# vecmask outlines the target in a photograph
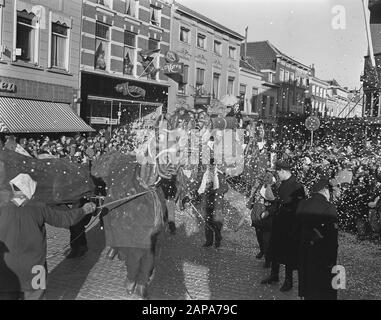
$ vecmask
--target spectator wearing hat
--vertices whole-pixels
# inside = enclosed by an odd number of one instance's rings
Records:
[[[332,280],[335,274],[331,270],[336,265],[338,246],[338,215],[335,206],[330,203],[330,185],[328,180],[323,178],[318,181],[312,188],[312,194],[311,198],[301,201],[296,214],[299,226],[298,230],[300,245],[299,243],[298,262],[299,296],[307,300],[337,300],[337,291],[332,286]]]
[[[297,180],[295,176],[291,172],[291,168],[290,164],[284,161],[277,161],[275,167],[278,177],[281,182],[277,191],[277,209],[273,219],[272,232],[270,242],[271,262],[271,272],[270,276],[263,280],[261,284],[270,284],[279,281],[279,272],[280,264],[285,264],[285,281],[280,289],[282,292],[291,290],[293,286],[293,272],[297,267],[297,251],[298,247],[296,231],[296,210],[299,203],[305,196],[304,188]]]

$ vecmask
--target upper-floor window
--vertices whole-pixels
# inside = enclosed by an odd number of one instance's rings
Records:
[[[125,8],[124,13],[133,17],[137,18],[138,12],[137,7],[138,9],[138,0],[124,0],[125,2]]]
[[[148,43],[148,50],[155,50],[159,48],[159,41],[151,38],[149,38]]]
[[[230,76],[228,78],[227,93],[229,95],[233,95],[234,89],[234,84],[235,78]]]
[[[20,51],[16,58],[23,61],[31,63],[38,63],[38,28],[37,17],[32,13],[28,13],[25,11],[17,11],[17,23],[16,48],[20,50]]]
[[[159,41],[155,39],[149,38],[148,43],[148,50],[155,50],[160,48],[160,43]],[[157,69],[159,65],[159,60],[156,56],[155,58],[154,56],[153,61],[151,66],[156,68]],[[157,72],[153,72],[151,73],[150,74],[150,78],[153,79],[157,80],[158,74]]]
[[[205,74],[205,70],[200,68],[196,68],[196,90],[198,91],[202,90],[204,83]]]
[[[54,67],[63,69],[68,70],[69,62],[69,30],[70,30],[66,24],[52,23],[51,46],[51,67]]]
[[[229,58],[235,59],[236,57],[236,48],[231,46],[229,46]]]
[[[108,69],[109,65],[109,57],[110,35],[110,28],[108,25],[98,22],[96,22],[96,33],[95,46],[96,50],[95,51],[95,59],[94,63],[95,65],[95,69],[106,70]]]
[[[292,72],[290,72],[290,81],[293,82],[294,80],[295,74]]]
[[[284,69],[280,68],[279,77],[279,81],[282,82],[284,81]]]
[[[97,4],[98,4],[102,5],[111,9],[112,7],[112,0],[97,0]]]
[[[206,48],[206,36],[204,34],[198,33],[197,36],[197,47],[204,49]]]
[[[184,27],[180,27],[180,41],[187,43],[189,43],[190,39],[190,30],[188,28]]]
[[[212,95],[214,99],[218,99],[219,95],[220,78],[220,74],[218,73],[213,73],[213,90]]]
[[[161,9],[155,6],[151,5],[150,8],[150,20],[151,24],[158,26],[160,26],[161,14]]]
[[[268,74],[268,80],[271,84],[273,81],[273,75],[270,71]]]
[[[219,41],[215,40],[214,43],[214,52],[219,55],[222,55],[222,43]]]
[[[286,70],[285,73],[285,77],[284,81],[287,82],[289,82],[289,71]]]
[[[186,94],[186,86],[188,82],[188,73],[189,67],[188,65],[184,65],[183,68],[183,73],[180,82],[178,84],[178,93],[185,94]]]
[[[258,100],[258,88],[254,88],[253,86],[252,90],[251,105],[251,112],[253,113],[257,113],[258,111],[258,106],[257,108]]]
[[[123,73],[129,75],[133,75],[135,71],[136,51],[136,38],[135,34],[127,31],[125,31],[124,34],[124,46],[123,67]]]

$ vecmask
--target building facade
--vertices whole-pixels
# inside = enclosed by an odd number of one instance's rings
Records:
[[[248,59],[240,61],[239,91],[243,114],[257,120],[260,119],[263,121],[271,121],[276,117],[277,93],[278,87],[276,84],[266,81],[262,73],[261,73],[254,67],[255,63],[252,59],[248,58]]]
[[[309,90],[308,94],[310,107],[310,111],[311,113],[320,117],[324,117],[328,116],[327,105],[327,92],[329,85],[328,83],[320,79],[315,76],[315,69],[313,65],[311,68],[311,73],[309,77]]]
[[[180,62],[184,64],[184,71],[179,81],[170,80],[169,97],[169,110],[174,110],[179,107],[192,108],[200,104],[213,104],[227,94],[239,96],[239,75],[240,45],[244,37],[237,33],[198,13],[180,4],[175,2],[172,11],[171,46],[171,50],[178,55]]]
[[[265,78],[268,83],[273,83],[278,85],[277,104],[276,110],[278,116],[287,116],[292,114],[302,116],[305,112],[305,103],[306,91],[308,88],[308,79],[310,72],[310,67],[307,66],[284,54],[268,41],[262,41],[247,43],[247,55],[254,58],[258,63]]]
[[[362,78],[365,97],[365,115],[369,117],[381,117],[381,0],[369,0],[370,20],[370,30],[374,55],[375,65],[373,67],[369,55],[364,57],[364,75]]]
[[[327,92],[327,116],[335,118],[346,118],[363,117],[363,104],[364,106],[363,93],[361,92],[351,92],[346,88],[341,87],[337,81],[333,79],[333,80],[326,81],[329,85]]]
[[[0,2],[0,119],[3,131],[16,132],[38,132],[89,129],[87,125],[82,126],[80,119],[76,117],[73,111],[77,111],[77,104],[79,93],[79,75],[80,53],[79,49],[82,1],[78,0],[58,1],[5,0]],[[24,116],[24,121],[20,121],[20,116]],[[79,124],[79,127],[71,126],[75,123]],[[73,123],[68,119],[75,119]]]
[[[169,82],[160,67],[164,65],[164,58],[170,47],[171,5],[163,1],[143,0],[83,0],[82,36],[81,57],[81,117],[97,129],[103,129],[112,130],[113,126],[131,123],[140,126],[151,126],[156,116],[167,110]]]

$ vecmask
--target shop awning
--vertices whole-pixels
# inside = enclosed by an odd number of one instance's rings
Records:
[[[80,118],[71,108],[69,104],[30,100],[16,98],[0,97],[0,132],[19,133],[61,132],[86,132],[95,131]]]

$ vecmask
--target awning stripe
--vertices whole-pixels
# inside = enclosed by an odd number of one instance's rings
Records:
[[[20,133],[37,132],[83,132],[96,131],[88,125],[71,109],[69,104],[48,102],[5,97],[0,97],[0,123],[2,124],[0,127],[0,132]]]

